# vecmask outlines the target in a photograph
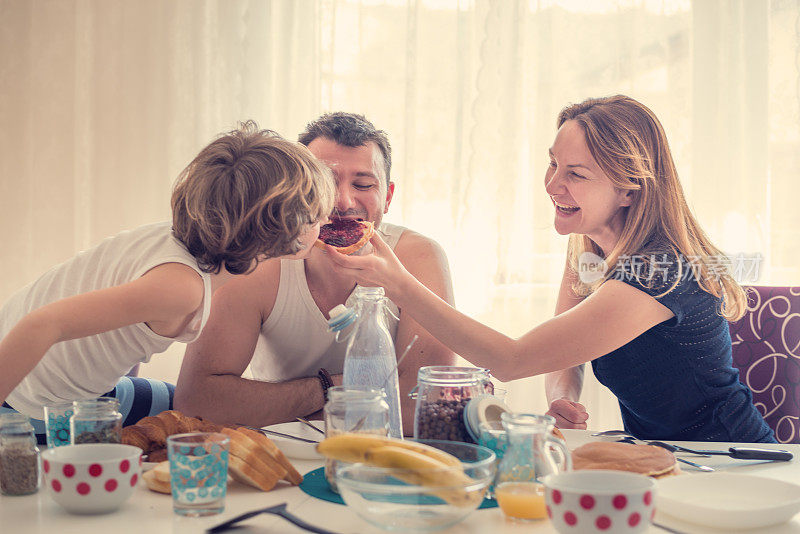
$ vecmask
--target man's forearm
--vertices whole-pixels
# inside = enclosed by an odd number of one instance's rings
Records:
[[[577,402],[579,400],[583,383],[584,369],[584,365],[577,366],[553,372],[547,374],[545,378],[545,385],[547,400],[549,405],[554,400],[562,398]]]
[[[176,388],[174,402],[175,408],[189,415],[202,417],[221,424],[240,424],[259,427],[292,420],[296,417],[308,415],[321,410],[324,404],[324,398],[319,379],[315,377],[302,378],[284,382],[274,383],[251,380],[228,374],[210,375],[193,381],[194,385],[190,390],[179,382]]]

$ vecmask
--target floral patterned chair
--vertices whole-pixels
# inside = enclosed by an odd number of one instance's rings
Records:
[[[751,389],[756,406],[781,443],[800,443],[800,287],[779,287],[751,286],[745,288],[748,298],[747,312],[741,320],[729,324],[733,347],[733,363],[740,371],[740,380]]]

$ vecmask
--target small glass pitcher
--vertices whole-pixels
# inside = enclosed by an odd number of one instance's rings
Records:
[[[531,414],[517,414],[508,412],[501,414],[501,422],[506,432],[507,448],[498,467],[494,493],[500,507],[508,518],[518,521],[527,521],[541,519],[547,517],[542,479],[550,474],[571,470],[571,457],[564,441],[555,437],[552,433],[556,420],[551,416]]]

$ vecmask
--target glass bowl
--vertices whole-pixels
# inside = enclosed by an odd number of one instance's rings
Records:
[[[435,483],[453,478],[447,469],[428,469],[424,470],[378,467],[361,464],[350,464],[340,463],[336,476],[339,492],[346,504],[358,515],[369,523],[387,530],[435,530],[445,528],[459,522],[480,506],[496,472],[496,456],[492,451],[482,446],[459,442],[435,440],[417,440],[456,456],[461,462],[464,476],[459,476],[456,483]],[[422,483],[422,479],[429,481],[427,485]]]

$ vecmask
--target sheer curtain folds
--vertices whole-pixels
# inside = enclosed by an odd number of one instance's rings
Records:
[[[515,337],[552,315],[567,241],[552,230],[553,211],[542,184],[557,113],[565,104],[593,96],[625,92],[649,105],[664,122],[690,203],[714,241],[730,254],[762,255],[757,282],[791,285],[800,281],[800,185],[800,6],[799,0],[616,0],[303,0],[245,1],[0,0],[0,215],[3,223],[0,301],[59,261],[117,231],[169,217],[168,192],[179,171],[212,137],[248,117],[293,139],[307,121],[324,111],[343,110],[362,112],[390,134],[394,148],[395,199],[387,218],[436,238],[448,252],[460,309]],[[594,429],[620,425],[614,398],[588,375],[584,396]],[[516,410],[546,411],[541,377],[509,383],[509,401]],[[142,372],[175,380],[181,349],[175,348],[172,357],[155,358]]]

